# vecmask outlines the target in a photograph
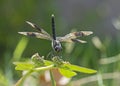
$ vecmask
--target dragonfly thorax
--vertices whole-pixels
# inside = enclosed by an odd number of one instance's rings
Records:
[[[53,47],[54,51],[59,52],[63,49],[62,48],[60,41],[56,40],[53,40],[52,43],[52,49]]]

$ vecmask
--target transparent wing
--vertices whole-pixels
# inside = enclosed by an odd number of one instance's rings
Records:
[[[83,41],[76,38],[86,36],[93,34],[93,32],[91,31],[80,31],[78,32],[72,32],[68,34],[63,37],[57,37],[57,41],[58,40],[61,42],[78,42],[85,43],[87,41]]]
[[[33,27],[35,29],[39,31],[39,33],[43,34],[50,37],[50,36],[44,29],[40,28],[35,24],[28,21],[26,21],[26,23]]]
[[[17,32],[20,34],[33,37],[44,39],[51,40],[53,39],[51,37],[41,33],[33,32]]]

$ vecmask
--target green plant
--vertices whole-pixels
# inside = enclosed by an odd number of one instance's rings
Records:
[[[16,65],[15,69],[17,70],[26,71],[28,72],[24,75],[22,77],[16,84],[16,86],[21,86],[28,75],[29,76],[31,73],[36,72],[48,70],[58,69],[61,74],[66,77],[70,78],[76,75],[77,74],[76,72],[88,73],[89,74],[95,73],[98,71],[90,69],[83,67],[82,67],[75,65],[71,64],[68,62],[63,61],[59,56],[54,56],[52,59],[52,61],[46,60],[44,60],[44,58],[38,55],[40,54],[37,53],[33,55],[31,59],[33,61],[25,62],[14,62],[15,66]],[[52,72],[50,71],[51,78],[52,84],[52,86],[56,86],[55,83],[54,79],[52,75]]]

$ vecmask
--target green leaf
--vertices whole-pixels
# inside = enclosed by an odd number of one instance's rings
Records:
[[[33,64],[29,62],[13,62],[15,63],[12,63],[16,65],[15,69],[18,70],[30,70],[34,68],[34,64]]]
[[[28,39],[24,37],[19,41],[19,43],[17,45],[15,51],[14,49],[13,58],[14,62],[15,61],[20,59],[22,54],[23,54],[24,51],[28,43]]]
[[[52,61],[44,60],[44,62],[45,66],[52,65],[54,63]]]
[[[84,68],[86,67],[81,67],[76,65],[72,65],[72,64],[67,63],[65,64],[64,65],[64,66],[69,68],[71,70],[80,72],[85,73],[96,73],[97,71],[92,69]]]
[[[59,72],[64,76],[68,78],[70,78],[76,75],[76,73],[70,70],[62,69],[64,68],[59,68]]]

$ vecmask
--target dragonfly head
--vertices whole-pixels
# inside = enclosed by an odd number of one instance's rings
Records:
[[[63,49],[62,48],[60,41],[56,40],[53,40],[52,43],[52,49],[53,47],[54,51],[59,52]]]

